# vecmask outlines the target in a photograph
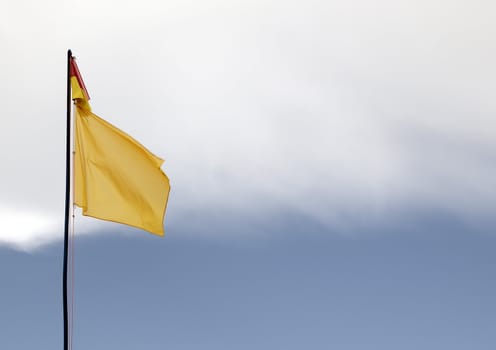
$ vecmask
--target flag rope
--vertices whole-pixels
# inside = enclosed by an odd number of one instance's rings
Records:
[[[74,316],[75,294],[75,234],[75,204],[72,207],[72,219],[70,237],[70,255],[71,257],[70,262],[71,266],[70,273],[70,315],[69,320],[70,324],[69,335],[69,350],[72,350],[73,345],[74,325]]]
[[[73,102],[73,110],[70,127],[72,136],[71,164],[70,185],[71,183],[69,199],[72,205],[71,220],[71,228],[69,234],[70,258],[69,262],[70,266],[69,291],[70,301],[69,310],[70,313],[69,318],[69,329],[68,350],[72,350],[74,333],[74,316],[75,294],[75,215],[74,192],[74,164],[75,148],[74,125],[75,106]]]

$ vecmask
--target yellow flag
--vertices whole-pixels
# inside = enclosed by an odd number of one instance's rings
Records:
[[[91,112],[88,102],[88,96],[81,78],[81,84],[74,78],[74,82],[79,88],[73,96],[75,103],[75,149],[74,168],[75,190],[75,204],[81,207],[84,215],[137,227],[158,235],[164,236],[163,222],[170,189],[169,180],[160,168],[164,160],[157,157],[130,136]]]

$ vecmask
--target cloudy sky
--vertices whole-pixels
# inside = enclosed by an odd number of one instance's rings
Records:
[[[166,238],[159,239],[127,227],[76,216],[77,288],[74,348],[134,349],[146,343],[152,349],[293,348],[338,346],[342,349],[495,348],[496,340],[490,331],[495,324],[494,294],[496,177],[496,100],[494,96],[496,45],[495,5],[488,1],[407,0],[293,1],[108,1],[5,1],[0,2],[1,93],[0,270],[1,287],[0,322],[10,348],[32,348],[38,342],[48,348],[59,346],[61,334],[60,280],[65,176],[65,86],[67,49],[72,49],[91,95],[94,112],[133,136],[166,161],[163,168],[171,180],[172,190],[165,222]],[[29,327],[34,337],[21,336]]]

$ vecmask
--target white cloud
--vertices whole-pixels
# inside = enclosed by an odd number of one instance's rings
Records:
[[[57,239],[59,239],[64,236],[57,233],[57,221],[49,216],[34,212],[27,212],[18,210],[14,210],[10,208],[0,208],[0,245],[5,245],[24,250],[32,250]]]
[[[258,216],[276,208],[287,207],[312,216],[329,225],[346,225],[349,220],[385,220],[400,206],[425,206],[450,212],[469,222],[488,219],[496,202],[494,172],[495,108],[492,85],[496,79],[493,4],[482,1],[352,1],[341,2],[221,1],[162,2],[158,1],[122,2],[117,9],[112,1],[67,2],[61,9],[55,1],[31,11],[34,2],[15,2],[1,15],[0,28],[5,62],[0,69],[3,101],[0,156],[4,165],[0,190],[0,205],[6,208],[27,208],[29,203],[45,209],[51,216],[62,211],[64,173],[65,49],[73,48],[93,99],[95,112],[128,132],[166,160],[165,169],[173,183],[170,214],[215,207]]]

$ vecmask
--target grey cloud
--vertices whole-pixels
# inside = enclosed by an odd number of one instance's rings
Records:
[[[0,191],[0,205],[36,213],[41,206],[57,218],[63,206],[65,64],[64,53],[69,46],[74,50],[91,94],[94,112],[125,130],[163,158],[173,186],[168,221],[192,211],[224,210],[242,215],[262,216],[285,208],[302,213],[333,227],[345,227],[355,221],[387,221],[401,206],[431,207],[450,212],[470,222],[489,217],[495,200],[492,151],[495,145],[493,83],[496,77],[493,13],[494,5],[483,2],[417,1],[355,1],[343,2],[178,2],[168,3],[145,1],[136,6],[128,2],[116,9],[108,1],[91,2],[77,11],[66,9],[63,16],[47,14],[50,26],[29,25],[34,15],[25,20],[11,21],[1,27],[6,41],[8,63],[1,68],[5,101],[2,120],[6,126],[0,130],[3,145],[0,154],[5,166]]]

